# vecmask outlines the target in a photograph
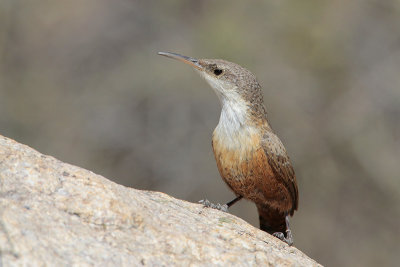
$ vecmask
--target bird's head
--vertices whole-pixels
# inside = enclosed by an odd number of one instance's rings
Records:
[[[234,102],[241,101],[247,101],[251,102],[257,100],[254,98],[262,98],[259,84],[256,79],[255,75],[246,69],[234,63],[219,59],[197,59],[170,52],[160,52],[157,54],[178,60],[191,66],[207,81],[217,94],[222,104],[226,101]]]
[[[255,75],[246,69],[234,63],[219,59],[197,59],[170,52],[160,52],[157,54],[178,60],[191,66],[207,81],[217,94],[222,106],[220,121],[219,125],[230,133],[234,129],[238,129],[245,125],[256,123],[266,123],[266,112],[263,102],[263,98],[260,86],[256,79]]]

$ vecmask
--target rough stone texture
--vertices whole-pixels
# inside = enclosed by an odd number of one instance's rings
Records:
[[[141,266],[169,266],[173,265],[184,266],[317,266],[318,264],[300,251],[255,228],[235,216],[174,198],[159,192],[142,191],[124,187],[84,169],[64,163],[52,157],[43,155],[32,149],[0,135],[0,266]]]

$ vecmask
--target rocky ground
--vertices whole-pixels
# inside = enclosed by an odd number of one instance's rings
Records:
[[[137,190],[119,185],[101,176],[87,170],[64,163],[50,156],[44,155],[26,146],[4,137],[0,136],[0,266],[144,266],[211,266],[318,266],[319,264],[294,247],[290,247],[279,240],[232,215],[174,198],[163,193]]]

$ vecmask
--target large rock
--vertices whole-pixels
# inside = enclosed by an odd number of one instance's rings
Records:
[[[163,193],[137,190],[116,184],[103,177],[81,168],[64,163],[52,157],[43,155],[24,145],[0,136],[0,266],[136,266],[140,265],[155,266],[208,266],[212,265],[227,266],[268,265],[285,266],[289,265],[302,266],[313,266],[319,265],[296,248],[290,247],[268,234],[257,229],[235,216],[212,209],[204,208],[200,205],[176,199]]]

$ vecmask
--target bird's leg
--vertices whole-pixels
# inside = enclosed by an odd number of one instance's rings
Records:
[[[280,239],[286,243],[290,246],[292,246],[294,242],[293,239],[293,238],[289,225],[289,216],[287,212],[285,214],[286,232],[286,238],[285,235],[281,232],[277,232],[273,233],[273,237],[274,236]]]
[[[243,198],[243,196],[239,196],[237,197],[233,200],[225,204],[229,207],[227,208],[229,208],[237,202]]]
[[[225,204],[221,205],[220,203],[214,204],[207,200],[208,199],[200,200],[199,202],[201,205],[202,203],[204,207],[208,207],[212,208],[226,212],[228,212],[228,208],[232,206],[234,204],[241,199],[242,199],[242,196],[238,196],[233,200]]]

